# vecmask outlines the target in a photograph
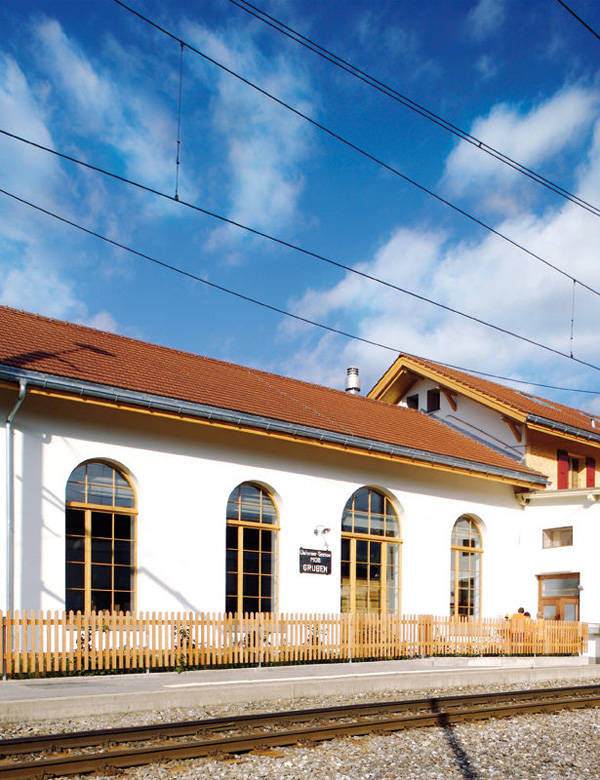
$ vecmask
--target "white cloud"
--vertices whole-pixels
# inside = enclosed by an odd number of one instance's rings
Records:
[[[38,251],[35,258],[27,256],[17,265],[5,269],[0,280],[0,301],[6,305],[58,318],[80,319],[88,314],[84,304],[78,297],[72,284],[60,274],[53,264],[51,258],[41,256]]]
[[[457,240],[436,230],[399,228],[360,269],[568,353],[571,311],[571,282],[489,233],[468,241]],[[525,343],[500,334],[348,273],[334,286],[308,290],[302,298],[293,302],[291,310],[398,349],[470,368],[529,378],[541,376],[552,384],[564,385],[591,384],[583,368]],[[541,213],[525,212],[496,226],[499,230],[600,290],[600,264],[596,261],[600,242],[600,222],[570,202]],[[347,365],[359,365],[363,378],[363,388],[367,390],[391,361],[394,355],[357,342],[343,342],[332,336],[304,335],[299,327],[291,329],[296,337],[305,337],[304,346],[290,358],[289,371],[302,364],[304,378],[341,387]],[[576,291],[574,353],[580,358],[598,364],[597,333],[598,297],[578,287]],[[596,120],[593,137],[573,187],[577,193],[583,190],[596,203],[600,202],[600,119]],[[288,325],[279,332],[282,339],[290,336]],[[493,175],[487,181],[493,187]]]
[[[175,117],[173,111],[169,112],[154,98],[144,91],[130,73],[94,64],[74,41],[69,38],[56,20],[43,18],[34,25],[34,33],[40,45],[38,56],[46,72],[51,78],[52,87],[68,109],[71,129],[83,134],[94,133],[97,141],[110,146],[121,155],[127,174],[153,186],[172,188],[174,181],[175,145]]]
[[[80,323],[90,327],[104,331],[113,332],[118,332],[119,328],[117,323],[113,316],[108,311],[102,310],[93,315]]]
[[[491,56],[484,54],[477,59],[475,63],[475,67],[483,80],[491,80],[497,73],[497,65]]]
[[[479,0],[469,12],[466,19],[466,26],[470,35],[477,40],[480,41],[488,37],[496,31],[503,24],[505,7],[504,0]]]
[[[224,72],[215,77],[216,70],[207,71],[200,69],[199,73],[216,92],[211,103],[211,118],[213,126],[226,150],[225,180],[228,187],[230,207],[228,216],[236,221],[262,229],[279,228],[297,215],[297,204],[303,188],[303,179],[298,171],[300,162],[305,159],[311,144],[311,131],[305,122]],[[307,98],[309,88],[306,77],[281,58],[267,60],[245,37],[243,42],[229,35],[226,44],[223,38],[196,24],[188,24],[186,33],[198,47],[219,61],[236,70],[268,91],[310,114],[314,111]],[[241,236],[239,230],[219,226],[214,232],[209,246],[222,248]]]
[[[502,103],[493,107],[488,115],[477,119],[470,129],[471,135],[500,150],[513,159],[528,166],[536,166],[581,141],[583,133],[590,127],[596,113],[599,100],[599,91],[578,86],[574,86],[562,90],[527,111]],[[446,161],[444,181],[453,193],[461,193],[476,186],[484,186],[488,192],[493,191],[493,197],[505,198],[505,194],[492,187],[492,182],[505,185],[522,181],[514,171],[470,144],[458,142]],[[493,199],[486,195],[486,205],[494,207]]]
[[[415,81],[423,76],[437,77],[442,73],[439,65],[432,59],[424,55],[420,39],[415,31],[391,22],[389,15],[380,9],[376,10],[370,8],[357,15],[355,26],[355,35],[362,50],[361,56],[368,56],[370,51],[377,54],[375,61],[378,69],[387,68],[397,75],[395,68],[399,62],[410,67],[403,72],[403,78]]]
[[[22,205],[0,194],[0,300],[3,304],[55,317],[86,321],[91,315],[78,290],[71,268],[65,268],[64,231]],[[66,210],[64,198],[72,186],[62,171],[58,159],[13,140],[0,138],[0,169],[2,173],[2,187],[8,191],[57,211]],[[18,63],[0,52],[0,114],[6,129],[49,147],[54,147],[46,103],[47,91],[27,79]],[[115,327],[114,320],[104,313],[104,323]],[[72,214],[70,207],[65,213]],[[71,254],[71,263],[76,262]]]
[[[43,145],[52,147],[53,141],[46,122],[45,112],[42,105],[33,93],[23,72],[15,60],[0,53],[0,113],[3,128],[10,132],[30,139]],[[57,188],[61,179],[60,169],[57,160],[46,153],[27,146],[18,141],[0,136],[0,167],[3,187],[24,197],[38,196],[48,194]],[[4,229],[11,229],[10,225],[5,224]]]
[[[60,319],[64,319],[115,333],[121,330],[113,316],[105,309],[91,315],[87,305],[79,296],[75,282],[62,271],[59,260],[41,246],[38,241],[32,241],[30,246],[23,249],[21,261],[13,264],[0,263],[0,304]]]

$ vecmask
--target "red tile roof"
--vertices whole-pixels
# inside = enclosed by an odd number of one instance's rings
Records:
[[[398,360],[400,364],[406,356],[411,366],[415,364],[422,367],[425,372],[432,371],[489,397],[506,405],[523,414],[531,414],[598,434],[600,434],[600,419],[595,416],[574,408],[490,381],[413,355],[401,355]],[[596,426],[591,423],[594,419]]]
[[[85,381],[253,414],[443,455],[522,473],[525,481],[529,475],[539,475],[522,464],[505,456],[419,412],[281,376],[33,314],[0,306],[0,364]]]

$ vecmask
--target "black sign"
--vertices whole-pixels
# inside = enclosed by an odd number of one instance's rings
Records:
[[[331,574],[332,554],[330,550],[319,550],[300,548],[299,555],[299,573]]]

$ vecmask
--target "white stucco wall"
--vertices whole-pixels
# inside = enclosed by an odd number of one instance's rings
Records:
[[[463,395],[455,395],[457,409],[453,410],[443,393],[440,393],[440,409],[431,415],[439,419],[447,421],[451,426],[463,431],[468,435],[492,447],[513,458],[522,459],[525,454],[525,435],[519,443],[507,424],[502,420],[502,416],[497,412]],[[419,394],[419,407],[422,411],[426,411],[427,405],[427,390],[439,388],[439,384],[427,379],[421,379],[416,382],[406,394],[408,396]],[[407,405],[404,397],[399,405]]]
[[[554,499],[546,499],[532,502],[524,511],[525,522],[521,542],[524,559],[527,563],[530,574],[525,584],[524,603],[537,607],[538,595],[538,582],[535,574],[580,573],[580,619],[585,622],[600,622],[600,567],[597,562],[600,545],[600,504],[582,497],[561,497]],[[542,531],[546,529],[573,526],[573,545],[546,549],[542,548]]]
[[[3,519],[0,532],[0,570],[2,573],[0,577],[0,609],[4,609],[7,601],[6,586],[6,483],[6,429],[3,424],[0,428],[0,502],[0,515]],[[4,419],[9,410],[9,400],[10,396],[6,396],[1,406]],[[13,399],[17,394],[13,394]]]
[[[484,543],[482,586],[482,614],[492,616],[512,611],[521,603],[527,577],[519,547],[524,517],[509,485],[244,433],[71,402],[29,397],[17,418],[15,441],[16,487],[16,607],[22,609],[63,609],[65,585],[65,485],[72,470],[82,461],[95,458],[108,459],[122,466],[133,479],[139,502],[137,559],[137,610],[224,610],[225,504],[232,489],[243,481],[258,481],[272,490],[280,513],[279,562],[279,610],[285,612],[338,612],[340,607],[340,525],[343,506],[354,491],[363,485],[384,488],[399,507],[403,541],[401,606],[404,613],[449,614],[450,542],[453,524],[462,513],[481,519]],[[332,576],[298,573],[298,548],[320,546],[313,532],[320,523],[333,529],[328,539],[333,555]]]

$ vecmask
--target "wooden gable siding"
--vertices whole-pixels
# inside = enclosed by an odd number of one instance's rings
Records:
[[[572,442],[551,434],[547,434],[527,428],[526,433],[526,465],[545,475],[550,481],[547,489],[560,489],[566,486],[559,482],[558,451],[564,451],[569,456],[578,458],[580,462],[580,487],[600,486],[600,480],[598,476],[598,451],[595,446]]]

